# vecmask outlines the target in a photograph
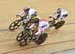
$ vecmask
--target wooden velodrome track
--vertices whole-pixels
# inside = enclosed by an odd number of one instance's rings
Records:
[[[75,51],[75,5],[74,7],[75,3],[75,0],[0,0],[0,54],[52,54],[50,53],[59,54],[70,54]],[[42,17],[47,19],[48,21],[48,16],[52,14],[55,9],[59,7],[65,8],[67,11],[68,9],[69,15],[65,20],[66,20],[66,24],[61,28],[58,30],[56,30],[52,28],[48,31],[48,37],[46,41],[41,45],[38,46],[33,43],[30,43],[29,45],[22,47],[20,47],[15,39],[18,33],[22,31],[22,29],[19,29],[13,32],[9,31],[8,28],[9,24],[13,21],[17,19],[16,18],[15,15],[19,13],[25,6],[29,6],[38,10],[38,15]]]

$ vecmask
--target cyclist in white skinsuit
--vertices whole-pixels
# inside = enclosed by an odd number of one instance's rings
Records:
[[[23,17],[24,16],[26,16],[26,19],[23,20],[24,23],[26,23],[32,18],[36,17],[37,15],[37,11],[34,9],[27,7],[25,7],[22,12],[17,15],[19,15]]]
[[[64,9],[60,8],[58,8],[55,13],[56,15],[57,13],[57,16],[56,20],[61,20],[68,16],[68,11]]]

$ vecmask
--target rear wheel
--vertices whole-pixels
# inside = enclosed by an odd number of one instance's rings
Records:
[[[39,37],[37,41],[34,42],[38,45],[39,45],[43,43],[46,39],[48,35],[46,34],[48,33],[42,33]]]
[[[59,29],[61,27],[65,24],[65,21],[63,20],[58,22],[54,25],[55,27],[55,29]]]
[[[20,20],[16,20],[9,25],[9,30],[11,30],[12,31],[17,29],[21,24]]]

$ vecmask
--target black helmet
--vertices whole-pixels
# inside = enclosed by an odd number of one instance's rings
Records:
[[[34,18],[33,21],[33,23],[39,23],[39,19],[38,18]]]
[[[57,10],[61,10],[61,8],[57,8]]]
[[[58,14],[62,13],[61,12],[61,8],[58,8],[57,11]]]

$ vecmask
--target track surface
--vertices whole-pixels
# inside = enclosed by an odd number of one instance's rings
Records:
[[[53,54],[51,53],[58,54],[69,54],[73,52],[75,52],[75,10],[74,6],[75,4],[75,0],[0,0],[0,54]],[[26,46],[22,47],[20,47],[15,39],[18,33],[22,31],[22,28],[19,29],[13,32],[9,31],[8,28],[9,24],[13,21],[17,19],[16,18],[15,15],[19,13],[22,9],[24,7],[27,6],[29,6],[38,10],[38,14],[39,16],[48,20],[49,20],[48,17],[50,15],[54,12],[54,10],[58,8],[59,7],[65,8],[67,11],[68,9],[69,15],[65,20],[66,20],[66,24],[61,28],[58,30],[52,29],[54,28],[49,29],[49,31],[47,31],[48,35],[49,35],[47,39],[43,44],[38,46],[33,43],[33,42]]]

